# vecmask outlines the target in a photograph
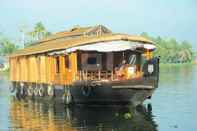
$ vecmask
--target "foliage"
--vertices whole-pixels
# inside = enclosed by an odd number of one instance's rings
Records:
[[[34,27],[32,31],[26,32],[26,27],[22,27],[20,30],[23,34],[23,44],[25,44],[25,46],[29,46],[35,43],[35,42],[40,40],[50,35],[51,35],[51,33],[47,31],[44,25],[40,22],[38,22]],[[2,35],[4,34],[0,33],[0,55],[8,55],[12,53],[18,49],[19,47],[9,39]],[[27,37],[24,36],[25,34]]]
[[[18,45],[17,47],[13,42],[6,38],[1,38],[0,41],[0,55],[5,55],[3,56],[11,54],[12,53],[18,49]]]
[[[161,56],[161,63],[191,63],[195,56],[195,54],[190,43],[188,41],[178,42],[176,39],[172,38],[162,38],[159,36],[155,38],[148,35],[149,34],[145,32],[140,35],[142,36],[150,39],[156,43],[157,49],[155,52],[156,57],[157,56]]]
[[[33,30],[25,33],[27,35],[28,39],[27,41],[26,39],[25,46],[29,46],[34,44],[36,42],[52,34],[48,31],[47,31],[45,27],[42,23],[43,22],[39,22],[34,26]]]

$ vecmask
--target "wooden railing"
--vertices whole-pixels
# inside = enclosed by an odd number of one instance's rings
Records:
[[[113,80],[111,81],[116,80],[125,80],[139,78],[143,77],[143,73],[142,71],[138,71],[134,74],[129,74],[127,73],[123,76],[119,76],[114,72],[110,70],[102,71],[103,70],[93,71],[81,70],[83,71],[78,71],[76,76],[75,80]]]
[[[78,71],[77,75],[77,79],[80,80],[105,80],[103,79],[107,80],[105,79],[109,80],[113,80],[114,74],[112,73],[114,72],[109,70],[105,71],[97,70],[99,71],[94,71],[80,70],[82,71]]]

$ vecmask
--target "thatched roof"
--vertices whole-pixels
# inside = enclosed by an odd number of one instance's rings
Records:
[[[112,33],[111,30],[110,30],[104,26],[102,25],[97,25],[99,26],[85,27],[75,26],[71,29],[68,31],[59,32],[44,39],[36,43],[41,43],[53,40],[64,38],[64,39],[67,38],[71,38],[87,35],[91,35],[91,33],[96,33],[94,32],[100,31],[104,34],[108,34]]]
[[[54,35],[41,41],[37,44],[18,51],[13,54],[10,55],[10,57],[24,56],[28,55],[32,55],[50,52],[52,51],[61,50],[69,48],[76,46],[101,42],[113,41],[120,40],[133,41],[146,43],[153,44],[153,42],[143,37],[138,36],[134,36],[123,34],[112,34],[110,30],[103,26],[95,26],[97,27],[78,28],[74,28],[69,32],[61,32]],[[98,34],[98,28],[101,32],[102,30],[102,33]],[[94,34],[96,31],[97,35]],[[76,37],[72,38],[74,37],[72,36],[78,36]]]

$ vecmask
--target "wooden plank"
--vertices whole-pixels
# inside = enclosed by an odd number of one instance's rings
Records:
[[[72,82],[76,80],[77,72],[77,53],[71,53],[71,62],[72,68],[71,66],[72,75],[72,79],[73,77]]]

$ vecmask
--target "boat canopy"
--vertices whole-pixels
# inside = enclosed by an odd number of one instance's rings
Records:
[[[98,42],[98,43],[84,45],[72,47],[61,51],[50,52],[49,55],[61,54],[65,54],[77,51],[77,50],[84,51],[89,51],[106,52],[116,52],[128,50],[137,50],[135,49],[140,48],[145,49],[152,50],[156,49],[156,46],[152,44],[148,44],[148,43],[145,44],[141,42],[126,41],[122,40],[117,40],[119,41],[102,42]]]
[[[140,42],[125,41],[121,40],[122,41],[115,41],[105,42],[101,42],[93,44],[78,46],[70,48],[65,51],[68,53],[73,52],[77,50],[87,51],[91,51],[106,52],[114,52],[128,50],[136,50],[138,48],[142,48],[150,50],[154,50],[156,47],[155,45],[151,44],[144,44]]]

